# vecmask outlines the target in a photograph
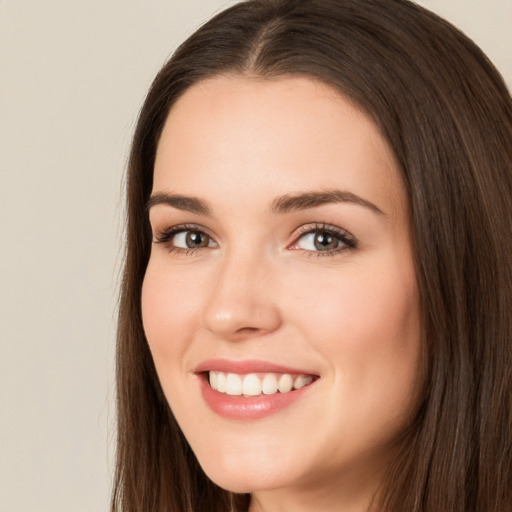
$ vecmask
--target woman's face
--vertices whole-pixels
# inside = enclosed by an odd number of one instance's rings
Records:
[[[393,451],[393,443],[416,412],[421,350],[418,288],[413,263],[407,199],[393,155],[382,135],[367,115],[330,87],[305,78],[260,80],[238,77],[217,77],[191,87],[172,108],[159,141],[149,213],[154,239],[142,293],[143,324],[162,387],[173,413],[207,475],[220,486],[238,492],[324,488],[340,489],[376,482]]]

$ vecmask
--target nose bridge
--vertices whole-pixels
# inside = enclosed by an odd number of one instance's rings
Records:
[[[249,247],[242,248],[238,247],[231,250],[220,256],[209,298],[204,309],[204,327],[213,333],[224,338],[237,338],[241,336],[266,334],[278,328],[281,322],[278,308],[273,296],[271,283],[273,272],[273,266],[271,260],[260,251],[251,251]]]

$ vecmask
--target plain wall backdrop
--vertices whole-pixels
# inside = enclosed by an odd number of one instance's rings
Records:
[[[108,510],[113,464],[115,407],[113,385],[116,307],[123,232],[122,183],[128,149],[137,114],[151,80],[178,43],[215,12],[235,1],[211,0],[0,0],[0,318],[0,512],[92,512]],[[510,87],[512,83],[512,0],[425,0],[418,2],[444,16],[472,37],[498,66]]]

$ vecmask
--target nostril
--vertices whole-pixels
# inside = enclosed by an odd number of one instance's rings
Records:
[[[241,333],[252,333],[258,331],[259,329],[255,327],[241,327],[243,328],[239,328],[236,332]]]

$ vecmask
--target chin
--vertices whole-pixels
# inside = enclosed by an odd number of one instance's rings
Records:
[[[267,471],[252,471],[245,469],[245,471],[219,471],[215,469],[211,471],[205,471],[206,475],[217,485],[222,488],[229,491],[240,494],[286,487],[287,482],[283,481],[275,475],[273,470]]]
[[[217,485],[226,490],[237,493],[249,493],[257,491],[274,489],[289,486],[297,475],[287,468],[283,461],[279,461],[267,453],[261,453],[256,457],[241,456],[241,454],[230,451],[217,458],[205,457],[198,457],[199,462],[206,475]]]

